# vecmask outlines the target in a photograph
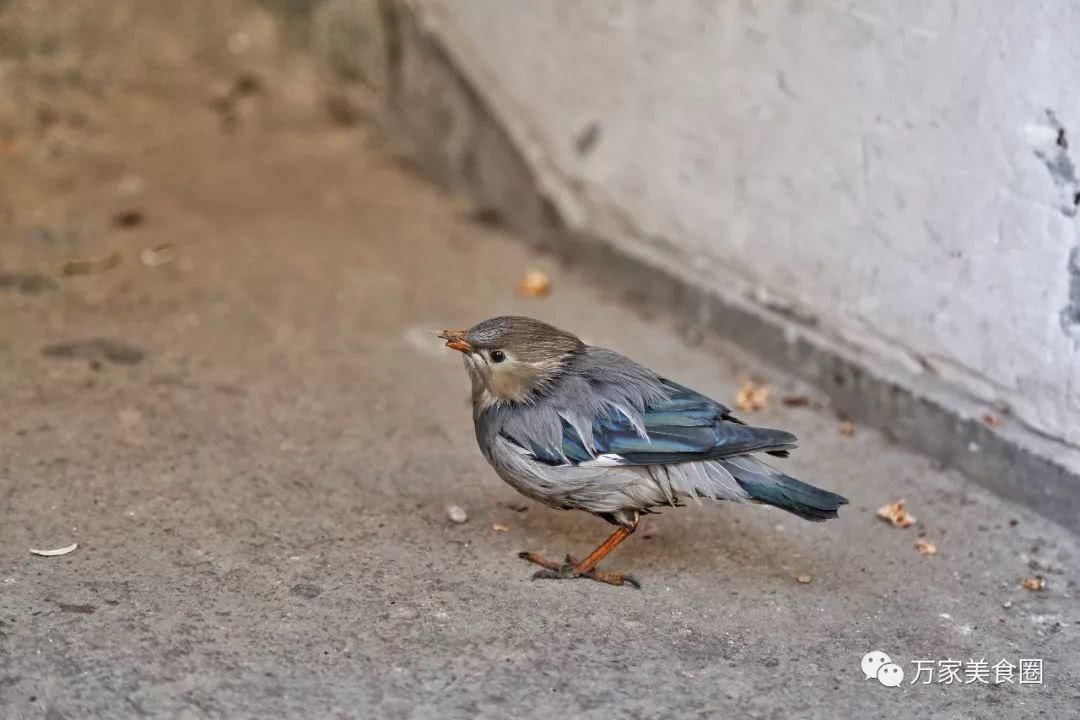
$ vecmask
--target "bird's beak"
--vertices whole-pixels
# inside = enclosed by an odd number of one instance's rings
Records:
[[[464,338],[467,332],[466,330],[444,330],[438,334],[438,337],[447,340],[446,346],[461,352],[469,352],[473,350],[472,345],[467,342]]]

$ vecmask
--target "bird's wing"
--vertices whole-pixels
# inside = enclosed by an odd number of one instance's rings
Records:
[[[753,427],[742,423],[731,416],[728,408],[695,391],[668,380],[661,380],[669,396],[649,403],[645,408],[640,425],[614,407],[593,421],[591,448],[570,423],[563,420],[562,453],[565,458],[537,457],[546,462],[598,463],[628,465],[656,465],[722,458],[756,451],[781,452],[794,446],[796,437],[784,431]]]

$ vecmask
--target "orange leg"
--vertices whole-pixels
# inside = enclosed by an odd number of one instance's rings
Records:
[[[640,583],[632,576],[596,570],[597,564],[636,529],[636,522],[634,527],[629,528],[620,526],[599,546],[580,563],[568,555],[565,563],[555,563],[535,553],[527,552],[518,553],[520,557],[546,568],[533,575],[534,579],[567,579],[584,577],[609,584],[619,586],[627,584],[640,589]]]

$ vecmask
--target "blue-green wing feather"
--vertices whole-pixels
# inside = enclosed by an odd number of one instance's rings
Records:
[[[644,427],[647,437],[643,437],[627,416],[613,409],[595,419],[592,426],[594,453],[590,453],[576,430],[569,423],[563,422],[562,451],[567,460],[580,463],[594,459],[594,455],[616,455],[627,465],[665,464],[726,457],[757,451],[781,451],[794,445],[796,438],[788,432],[748,426],[731,417],[729,408],[695,391],[670,381],[663,380],[669,396],[646,406],[643,416]],[[550,452],[536,455],[539,459],[549,462],[562,462]]]

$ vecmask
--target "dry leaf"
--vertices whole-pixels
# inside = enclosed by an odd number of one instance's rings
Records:
[[[122,260],[121,254],[116,250],[100,258],[73,260],[65,261],[61,267],[62,275],[69,276],[95,274],[102,273],[118,266]]]
[[[808,584],[813,581],[813,576],[809,574],[799,574],[796,579],[798,583],[803,584]]]
[[[535,270],[529,270],[523,277],[519,283],[517,289],[520,294],[532,297],[541,297],[550,294],[551,283],[547,274],[541,271]]]
[[[783,404],[788,407],[804,407],[810,404],[810,401],[808,397],[804,395],[787,395],[782,400]]]
[[[510,528],[505,525],[497,523],[495,523],[492,527],[494,531],[499,532],[508,532]]]
[[[877,510],[877,517],[890,522],[894,527],[901,528],[906,528],[916,523],[916,518],[907,512],[905,506],[905,501],[902,499],[895,502],[883,506]]]
[[[1044,577],[1040,576],[1036,576],[1032,577],[1024,578],[1022,582],[1022,586],[1029,591],[1043,591],[1046,587],[1046,581]]]
[[[938,551],[936,545],[932,543],[924,538],[918,538],[915,542],[914,546],[919,553],[923,555],[936,555]]]
[[[840,422],[838,429],[841,435],[848,437],[853,436],[855,431],[854,425],[851,421],[845,420]]]
[[[50,550],[30,549],[29,552],[35,555],[48,557],[65,555],[72,552],[77,549],[78,545],[77,543],[72,543],[71,545],[64,547]]]
[[[754,379],[750,378],[743,381],[736,395],[735,404],[737,409],[744,412],[757,411],[767,408],[769,398],[770,390],[768,386]]]

